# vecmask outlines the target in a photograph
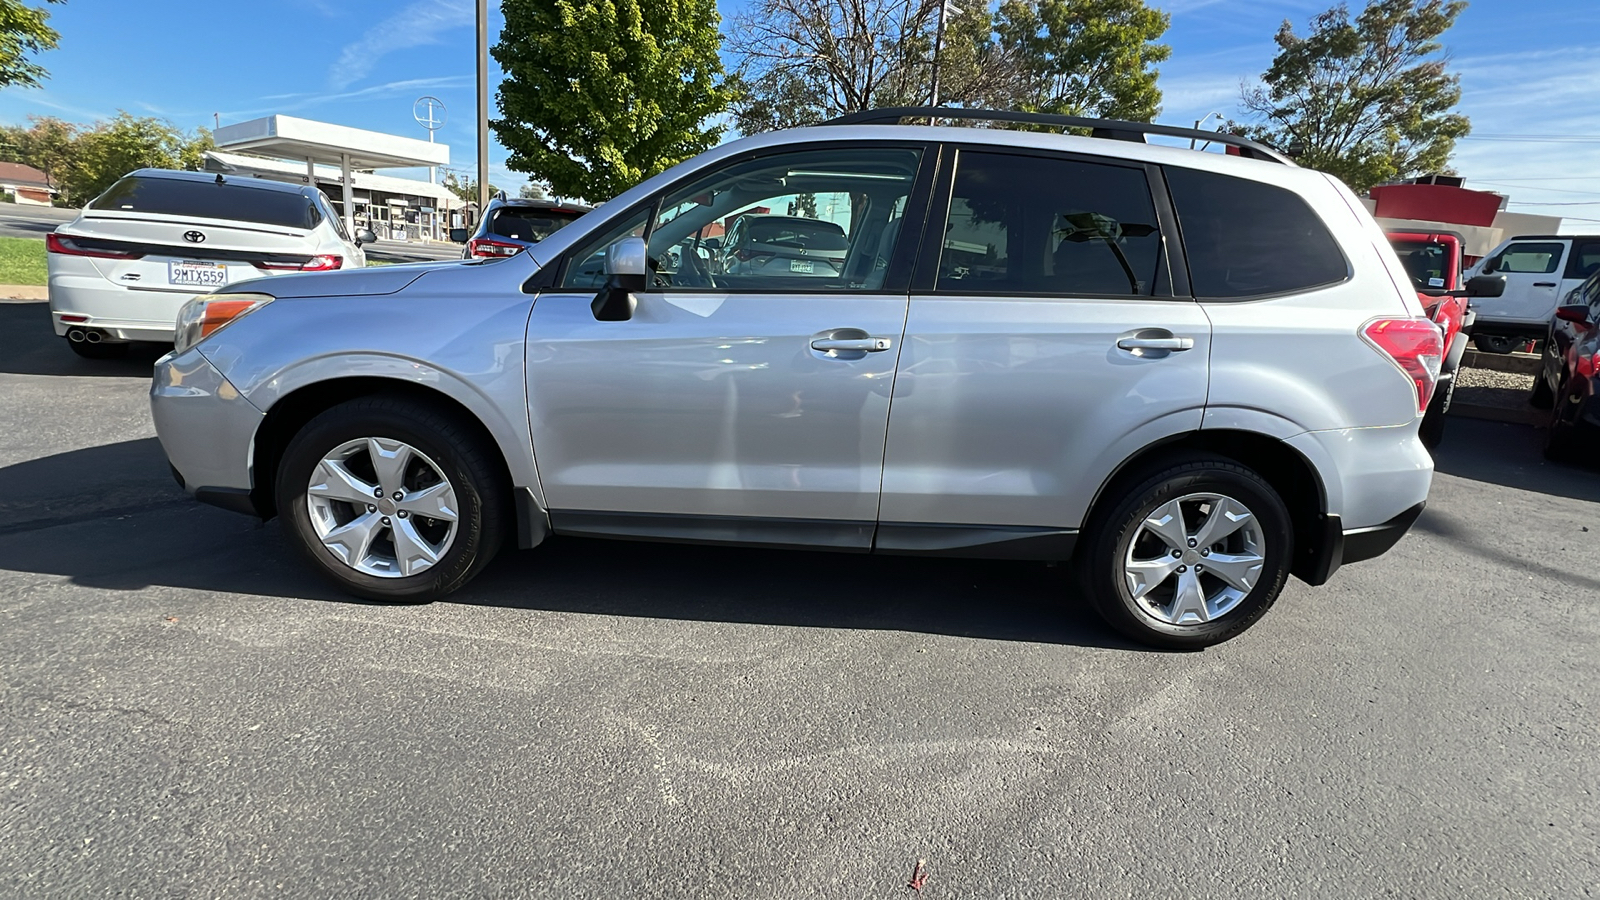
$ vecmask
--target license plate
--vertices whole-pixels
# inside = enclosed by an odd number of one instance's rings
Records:
[[[790,260],[790,269],[792,273],[812,274],[814,271],[814,261],[808,260],[797,260]]]
[[[169,261],[169,284],[186,286],[207,287],[219,287],[227,284],[227,270],[224,265],[206,262],[186,261]]]

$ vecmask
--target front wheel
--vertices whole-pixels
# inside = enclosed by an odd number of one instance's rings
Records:
[[[1452,400],[1456,377],[1451,377],[1436,389],[1419,427],[1419,436],[1424,446],[1430,449],[1436,448],[1442,441],[1444,435],[1447,413]]]
[[[431,406],[402,398],[378,396],[353,400],[333,407],[311,420],[288,444],[277,472],[276,501],[288,535],[314,565],[346,591],[366,598],[402,602],[435,600],[461,587],[486,566],[500,546],[505,529],[504,488],[491,449],[455,417]]]
[[[1254,624],[1274,603],[1286,582],[1294,540],[1288,512],[1277,492],[1253,470],[1219,457],[1202,457],[1167,465],[1135,480],[1091,520],[1088,541],[1078,561],[1081,579],[1097,611],[1114,628],[1138,642],[1171,649],[1201,649],[1233,638]]]

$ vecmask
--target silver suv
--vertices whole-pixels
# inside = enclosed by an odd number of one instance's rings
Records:
[[[1019,119],[1096,129],[1093,136],[888,124],[929,110],[888,110],[728,143],[654,177],[513,257],[286,278],[225,288],[184,308],[175,351],[156,366],[153,417],[176,476],[199,500],[263,517],[277,516],[308,561],[355,595],[393,601],[435,599],[463,587],[507,541],[533,548],[550,533],[882,553],[1074,561],[1079,594],[1125,635],[1159,646],[1194,649],[1235,637],[1266,613],[1291,575],[1321,585],[1342,565],[1386,552],[1422,512],[1433,468],[1416,434],[1438,372],[1442,341],[1380,229],[1344,185],[1243,139],[1202,135],[1231,147],[1227,155],[1143,143],[1143,136],[1195,134],[1162,126],[944,109],[939,117]],[[705,247],[744,215],[789,209],[838,227],[848,242],[840,265],[714,271]]]

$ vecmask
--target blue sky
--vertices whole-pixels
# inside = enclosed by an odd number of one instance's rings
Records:
[[[0,90],[0,121],[22,123],[30,115],[55,115],[83,123],[121,110],[165,117],[184,128],[232,122],[276,112],[418,137],[426,134],[411,118],[411,102],[423,93],[440,97],[449,105],[449,119],[437,139],[451,146],[453,166],[468,169],[474,159],[473,0],[72,0],[49,7],[63,47],[39,58],[52,74],[41,89]],[[1455,164],[1472,186],[1511,194],[1513,210],[1565,216],[1572,231],[1600,224],[1600,3],[1595,0],[1474,0],[1445,40],[1464,85],[1462,108],[1473,120],[1474,135],[1459,144]],[[1166,97],[1160,121],[1187,125],[1213,111],[1236,116],[1240,82],[1260,75],[1273,55],[1272,35],[1285,17],[1300,27],[1333,0],[1153,0],[1173,17],[1165,40],[1174,50],[1160,80]],[[504,168],[505,151],[491,147],[495,184],[513,190],[526,179]],[[497,0],[491,0],[491,36],[500,28]],[[720,0],[725,17],[744,0]]]

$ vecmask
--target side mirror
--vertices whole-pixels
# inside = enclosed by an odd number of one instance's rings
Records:
[[[1571,322],[1580,325],[1590,325],[1589,308],[1586,304],[1562,305],[1555,310],[1555,319]]]
[[[470,237],[470,233],[469,229],[463,228],[451,228],[449,231],[449,237],[450,241],[463,244],[467,242]]]
[[[362,229],[357,232],[355,241],[358,246],[375,242],[377,239],[375,233],[370,229]]]
[[[1503,295],[1506,285],[1506,277],[1502,275],[1480,275],[1469,278],[1464,288],[1466,297],[1497,298]]]
[[[626,321],[632,318],[637,306],[637,295],[645,290],[649,273],[647,246],[642,238],[629,236],[611,245],[607,250],[604,270],[608,279],[591,304],[592,313],[598,321]]]

